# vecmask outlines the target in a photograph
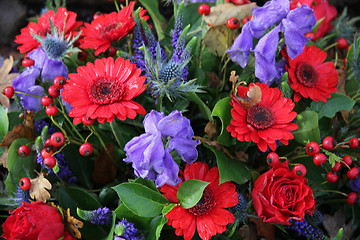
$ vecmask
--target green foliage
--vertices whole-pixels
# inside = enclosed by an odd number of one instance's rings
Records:
[[[190,179],[182,183],[178,190],[177,194],[177,198],[180,203],[180,204],[184,209],[188,209],[191,208],[196,205],[201,198],[203,194],[203,192],[207,185],[209,185],[209,182],[205,182],[200,180],[194,179]]]
[[[126,207],[124,203],[122,203],[116,208],[114,212],[116,216],[118,219],[122,219],[124,218],[128,220],[130,222],[134,223],[134,225],[138,228],[146,230],[148,229],[152,218],[148,217],[141,217],[137,215],[128,208]]]
[[[7,114],[4,108],[0,104],[0,139],[2,139],[4,137],[8,130],[9,126],[9,122]]]
[[[155,216],[157,217],[153,218],[150,224],[150,230],[149,234],[146,239],[147,240],[158,240],[160,237],[161,232],[164,226],[167,222],[167,220],[165,216]]]
[[[296,124],[298,125],[298,129],[293,132],[295,140],[299,143],[305,145],[309,142],[313,141],[315,142],[319,142],[320,140],[320,132],[318,124],[318,115],[316,112],[307,110],[297,115],[297,119]]]
[[[158,1],[148,0],[139,0],[140,4],[147,10],[151,18],[154,23],[155,27],[159,40],[163,39],[164,38],[163,29],[164,24],[166,21],[163,15],[160,13],[158,5]]]

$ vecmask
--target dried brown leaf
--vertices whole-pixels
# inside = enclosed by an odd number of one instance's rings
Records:
[[[37,200],[38,201],[42,201],[45,203],[51,196],[49,192],[46,190],[51,190],[52,186],[50,182],[45,178],[43,173],[38,173],[38,177],[30,180],[31,182],[31,186],[29,191],[30,195],[30,197]]]
[[[209,121],[206,125],[204,130],[207,135],[208,138],[210,139],[214,139],[218,136],[219,132],[216,127],[216,122]]]
[[[352,227],[352,220],[351,222],[350,220],[348,224],[345,224],[345,215],[344,211],[340,209],[341,210],[337,210],[333,216],[331,216],[328,214],[324,214],[323,219],[323,225],[332,240],[335,237],[338,232],[340,228],[343,228],[343,240],[348,240],[353,239],[352,236],[354,232],[356,229]]]
[[[345,88],[345,84],[346,86],[347,79],[346,75],[344,71],[338,71],[338,80],[337,91],[346,95]],[[348,125],[349,123],[348,117],[349,115],[349,111],[345,110],[340,110],[340,112],[344,120]]]
[[[246,110],[257,104],[261,101],[262,95],[261,89],[258,85],[254,85],[250,87],[247,93],[247,96],[244,98],[237,96],[236,97],[236,98],[238,101],[243,107]]]
[[[262,236],[266,238],[268,240],[276,240],[276,234],[275,236],[276,231],[275,226],[272,224],[267,223],[258,218],[250,217],[250,221],[254,222],[256,225],[257,232],[258,236]]]
[[[7,163],[6,159],[7,161],[7,156],[9,147],[6,147],[3,153],[0,158],[0,165],[1,163],[3,167],[6,168],[7,168]]]
[[[257,7],[256,3],[253,3],[241,5],[237,5],[230,3],[222,3],[224,4],[219,4],[213,7],[211,7],[211,13],[203,18],[206,22],[208,24],[212,27],[222,25],[226,25],[226,22],[229,18],[234,17],[238,18],[240,20],[247,16],[251,16],[252,14],[252,10],[256,7]]]
[[[97,183],[106,185],[114,181],[116,177],[117,171],[116,165],[114,163],[112,159],[114,158],[114,149],[113,145],[109,144],[106,145],[111,155],[111,157],[109,156],[105,150],[103,150],[95,160],[94,163],[94,169],[92,175],[93,180]]]
[[[78,239],[81,239],[81,233],[78,229],[83,227],[83,222],[79,220],[78,220],[72,216],[71,216],[69,207],[66,212],[65,223],[67,228],[72,236]]]
[[[226,50],[231,46],[234,41],[236,37],[237,33],[235,30],[230,32],[227,30],[229,30],[226,25],[218,25],[220,26],[211,27],[207,32],[204,38],[204,44],[210,52],[218,56],[223,56]]]
[[[20,73],[11,73],[9,74],[12,68],[14,63],[13,58],[11,55],[9,58],[4,60],[2,65],[0,68],[0,91],[3,91],[4,88],[8,86],[12,85],[11,81],[16,78],[19,74]],[[9,100],[5,95],[1,94],[0,95],[0,104],[6,108],[10,107],[9,106]]]

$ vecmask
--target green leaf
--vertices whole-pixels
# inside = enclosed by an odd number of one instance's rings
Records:
[[[128,220],[130,222],[134,223],[137,228],[144,229],[148,229],[150,224],[151,218],[145,217],[141,217],[135,214],[129,209],[124,205],[126,204],[123,204],[119,205],[115,210],[114,212],[119,220],[124,218]]]
[[[297,122],[298,128],[297,130],[293,132],[295,140],[299,143],[305,145],[309,142],[320,142],[320,131],[318,125],[318,115],[316,112],[307,110],[297,115]]]
[[[165,21],[166,23],[166,20],[162,14],[160,12],[158,6],[158,1],[150,0],[139,0],[140,4],[146,9],[151,17],[151,19],[153,22],[154,23],[158,38],[159,41],[163,39],[164,38],[163,27]]]
[[[34,170],[36,165],[34,159],[35,155],[35,151],[30,151],[30,154],[26,157],[19,156],[18,149],[21,145],[31,145],[31,141],[25,138],[15,139],[11,145],[8,151],[7,160],[7,166],[9,174],[6,179],[5,182],[6,187],[9,194],[14,195],[16,191],[16,188],[21,178],[27,176],[25,177],[33,178],[35,174],[33,170]]]
[[[108,235],[104,240],[113,240],[114,238],[114,233],[116,220],[116,216],[113,211],[113,216],[112,220],[111,227],[110,231]]]
[[[338,232],[334,238],[333,240],[342,240],[343,236],[343,228],[340,228]]]
[[[177,204],[171,203],[169,204],[164,206],[164,208],[162,210],[162,214],[165,215],[173,209],[176,205]]]
[[[222,124],[221,129],[220,135],[217,137],[217,141],[221,144],[225,146],[231,146],[235,144],[236,144],[236,139],[232,137],[230,133],[226,130],[226,127],[230,124],[231,118],[231,114],[230,114],[232,107],[230,104],[231,97],[227,97],[222,99],[217,102],[213,109],[212,114],[214,116],[216,116],[220,118]]]
[[[157,216],[151,221],[150,226],[150,230],[149,234],[146,239],[147,240],[158,240],[160,237],[160,235],[164,225],[167,223],[167,220],[165,216]]]
[[[0,135],[1,139],[3,138],[8,131],[9,125],[8,117],[6,112],[4,108],[0,104]]]
[[[325,116],[326,117],[331,118],[335,116],[335,114],[341,110],[345,110],[350,111],[353,107],[355,105],[355,101],[343,94],[338,92],[334,92],[336,93],[333,93],[330,99],[328,99],[326,103],[322,102],[323,101],[316,102],[312,102],[311,105],[311,109],[318,112],[318,118],[320,119]]]
[[[221,151],[216,150],[215,148],[206,144],[204,146],[208,148],[213,151],[216,157],[217,161],[218,168],[219,170],[220,180],[219,184],[221,184],[228,181],[233,181],[239,184],[243,184],[247,182],[248,180],[252,178],[252,176],[250,170],[242,163],[238,161],[231,159]]]
[[[82,219],[87,221],[91,219],[92,215],[92,211],[88,210],[83,210],[79,208],[76,208],[77,215]]]
[[[117,193],[120,198],[126,206],[128,208],[133,212],[138,215],[142,217],[154,217],[160,214],[163,207],[168,202],[166,198],[161,194],[157,191],[155,191],[138,183],[123,183],[113,187],[113,188]]]
[[[204,189],[207,188],[205,187],[211,183],[195,179],[189,179],[181,184],[178,190],[177,195],[177,199],[179,200],[180,204],[183,208],[188,209],[196,205],[202,197]]]
[[[157,192],[159,190],[156,187],[155,183],[153,181],[139,177],[140,178],[135,179],[135,181],[133,182],[141,184]]]

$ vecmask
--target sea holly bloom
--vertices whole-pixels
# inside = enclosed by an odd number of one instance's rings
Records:
[[[145,109],[139,104],[131,99],[141,94],[145,89],[144,82],[146,77],[140,76],[141,70],[136,68],[135,64],[131,64],[129,60],[125,60],[119,57],[115,60],[110,57],[108,58],[96,59],[94,63],[87,62],[86,66],[81,66],[77,68],[77,73],[73,73],[69,74],[69,78],[61,93],[62,98],[73,107],[69,113],[69,117],[74,117],[74,124],[80,123],[83,116],[93,119],[97,119],[99,123],[104,123],[105,121],[112,122],[116,116],[120,121],[129,118],[134,119],[137,114],[146,114]]]
[[[177,111],[174,111],[167,116],[153,110],[148,114],[146,115],[143,124],[145,129],[145,133],[132,139],[126,144],[124,149],[126,152],[127,158],[123,160],[126,162],[131,162],[136,176],[149,179],[155,182],[156,186],[160,187],[166,183],[175,186],[181,181],[178,177],[179,167],[173,159],[170,153],[174,150],[179,154],[182,160],[189,164],[193,162],[197,159],[198,153],[196,147],[199,143],[199,141],[193,140],[194,133],[190,125],[190,120],[182,116],[181,112]],[[166,144],[166,149],[164,146],[164,141]]]
[[[305,47],[305,48],[302,54],[292,60],[287,55],[285,51],[282,51],[284,58],[289,62],[285,69],[288,71],[289,75],[288,81],[290,86],[295,92],[293,101],[298,102],[302,97],[306,98],[310,98],[316,102],[321,101],[326,102],[331,96],[331,94],[337,91],[336,87],[338,83],[338,75],[333,62],[324,62],[328,54],[320,49],[313,45]]]
[[[22,53],[28,52],[39,47],[40,43],[32,36],[32,34],[37,35],[42,38],[45,38],[47,34],[51,32],[51,26],[50,21],[52,21],[54,25],[57,29],[64,29],[64,22],[65,24],[65,37],[67,38],[71,34],[76,35],[75,31],[82,25],[82,22],[76,20],[77,14],[73,12],[69,11],[62,7],[59,7],[56,13],[52,10],[47,11],[46,13],[40,16],[37,23],[31,21],[26,28],[21,29],[21,34],[16,37],[15,42],[22,45],[17,48]]]
[[[262,94],[261,101],[255,105],[247,109],[240,103],[237,97],[246,98],[249,88],[250,87],[239,86],[237,90],[237,96],[232,95],[232,99],[230,103],[233,107],[231,111],[232,120],[227,128],[231,135],[240,141],[255,142],[260,150],[263,152],[267,151],[268,147],[275,152],[277,145],[277,140],[286,145],[288,144],[288,140],[295,138],[291,132],[299,127],[292,122],[296,116],[296,112],[292,111],[295,105],[291,100],[283,96],[282,92],[276,88],[271,88],[267,85],[263,83],[256,83],[256,85],[260,87]],[[254,86],[253,82],[250,86]]]
[[[316,40],[322,37],[333,28],[331,22],[335,19],[337,15],[337,11],[335,7],[329,4],[327,0],[295,0],[291,2],[290,9],[294,9],[303,5],[306,5],[313,9],[314,11],[315,16],[317,20],[323,19],[318,28],[316,32],[314,37],[310,40]]]
[[[270,85],[274,80],[279,78],[282,70],[278,69],[275,59],[279,42],[279,32],[283,33],[289,57],[293,59],[301,53],[305,45],[309,41],[303,34],[310,32],[313,27],[317,22],[312,9],[305,5],[290,11],[290,4],[288,0],[273,0],[267,2],[264,6],[253,9],[254,18],[243,26],[241,34],[235,39],[234,43],[228,51],[232,60],[237,62],[243,69],[247,64],[249,60],[249,55],[251,51],[255,53],[255,75],[260,81]],[[254,38],[260,39],[255,48],[253,48],[253,44]],[[271,30],[267,32],[270,28]]]
[[[135,2],[131,1],[128,6],[126,6],[118,12],[113,12],[109,14],[101,14],[89,24],[85,23],[85,27],[82,28],[84,38],[80,41],[81,43],[80,48],[86,48],[95,49],[95,55],[99,55],[101,52],[105,52],[111,45],[114,42],[118,41],[126,36],[134,27],[135,23],[131,15],[133,8]]]
[[[235,218],[233,214],[224,208],[234,207],[238,202],[238,196],[235,185],[229,181],[219,185],[219,172],[217,166],[210,169],[206,163],[197,162],[190,165],[186,165],[182,179],[184,180],[176,186],[171,186],[167,184],[161,187],[160,190],[169,201],[178,204],[170,212],[165,215],[168,220],[167,224],[176,228],[175,233],[178,236],[184,235],[184,239],[188,240],[192,239],[196,229],[201,239],[207,240],[218,233],[223,233],[226,229],[226,224],[234,222]],[[177,198],[177,193],[178,189],[183,182],[190,179],[195,179],[205,181],[210,183],[205,189],[201,199],[194,207],[187,209],[181,207]]]

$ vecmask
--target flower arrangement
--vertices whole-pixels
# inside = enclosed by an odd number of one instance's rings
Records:
[[[356,33],[357,18],[348,18],[346,7],[341,14],[325,0],[269,0],[264,5],[246,0],[182,0],[162,2],[143,0],[134,1],[114,0],[114,12],[97,13],[89,19],[81,21],[76,12],[66,8],[65,1],[47,0],[46,9],[23,28],[14,40],[22,57],[14,61],[13,57],[0,61],[0,77],[3,94],[0,98],[1,207],[3,220],[1,236],[6,239],[45,239],[49,240],[90,239],[138,240],[143,239],[258,239],[355,239],[360,227],[358,220],[360,216],[359,143],[360,114],[359,110],[360,40]],[[171,11],[171,15],[163,15],[160,5]]]

